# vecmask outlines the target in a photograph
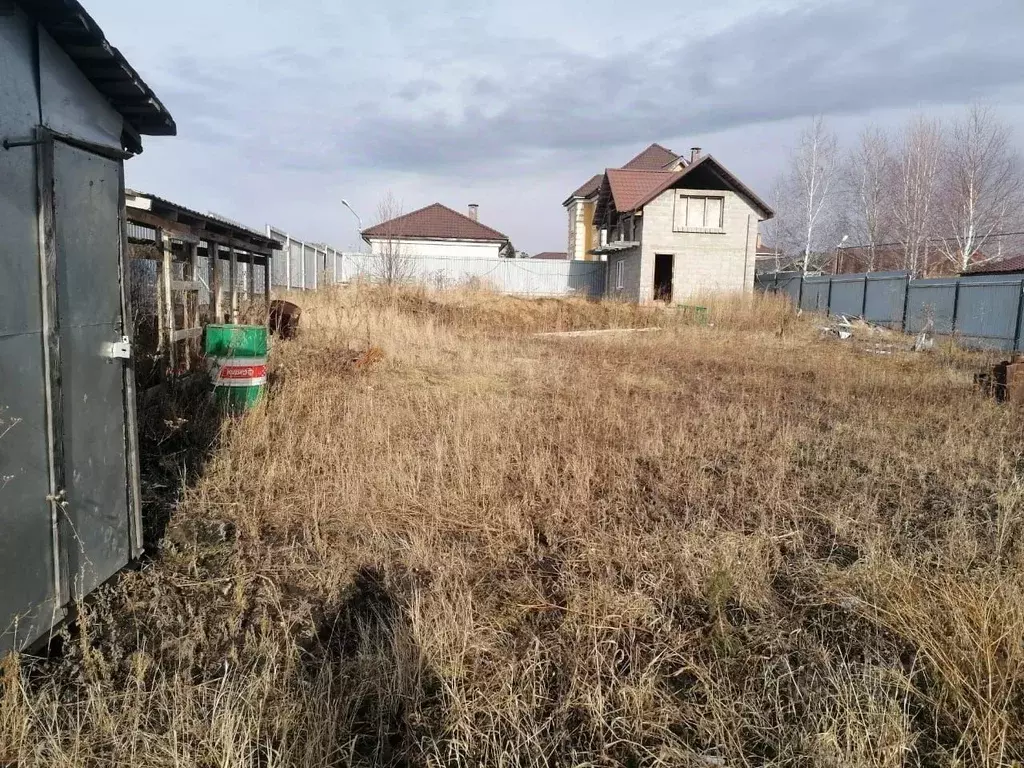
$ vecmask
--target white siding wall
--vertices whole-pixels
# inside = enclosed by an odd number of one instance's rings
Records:
[[[481,257],[498,257],[502,243],[495,242],[450,241],[430,240],[399,240],[390,242],[390,246],[399,249],[397,252],[404,256],[426,256],[448,258]],[[388,245],[386,240],[370,239],[370,253],[380,254]]]
[[[758,222],[757,213],[742,197],[730,191],[686,189],[675,189],[667,191],[644,207],[642,251],[639,279],[641,287],[639,301],[652,301],[655,254],[673,254],[673,302],[685,302],[695,294],[714,291],[752,291]],[[674,232],[673,225],[675,198],[681,194],[724,196],[723,233]],[[614,279],[610,270],[609,286]]]
[[[639,301],[641,294],[641,248],[633,248],[626,251],[608,256],[606,278],[606,297],[628,301]],[[618,263],[623,264],[623,272],[622,289],[618,287],[617,279]]]

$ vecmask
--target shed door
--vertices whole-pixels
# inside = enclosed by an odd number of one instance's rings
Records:
[[[126,399],[125,359],[116,357],[112,344],[120,341],[125,331],[121,288],[121,163],[55,140],[53,147],[53,225],[62,418],[63,485],[65,496],[59,536],[71,598],[85,595],[129,562],[134,526],[130,525],[128,439],[126,431],[126,408],[135,406]]]

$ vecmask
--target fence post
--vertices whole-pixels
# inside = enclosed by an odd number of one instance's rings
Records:
[[[958,277],[955,284],[954,291],[954,296],[951,320],[951,329],[950,334],[951,336],[955,335],[957,328],[957,321],[959,306],[960,278]]]
[[[907,333],[907,321],[909,310],[909,289],[911,278],[909,273],[905,276],[904,285],[904,298],[900,332]]]
[[[290,236],[286,234],[285,249],[286,287],[289,291],[292,287],[291,282],[291,253],[290,246],[291,240]]]
[[[802,299],[803,289],[804,285],[805,273],[801,272],[800,276],[800,280],[798,288],[797,305],[798,312],[802,306]]]
[[[306,288],[306,271],[305,266],[306,262],[305,257],[305,243],[303,240],[300,244],[300,275],[301,287],[304,291]]]
[[[1022,315],[1022,309],[1024,309],[1024,280],[1018,286],[1018,299],[1016,317],[1016,322],[1014,330],[1014,336],[1012,352],[1018,351],[1020,347],[1020,330]]]
[[[868,286],[868,275],[866,272],[863,279],[862,302],[862,310],[860,314],[862,320],[866,321],[867,290]]]

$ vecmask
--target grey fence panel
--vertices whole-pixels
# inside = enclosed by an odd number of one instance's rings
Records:
[[[302,244],[293,240],[288,243],[290,264],[290,284],[293,289],[304,289]]]
[[[828,312],[829,282],[829,277],[806,277],[804,281],[800,304],[800,308],[807,311]]]
[[[784,291],[796,301],[796,292],[800,292],[799,306],[804,310],[842,314],[855,314],[858,280],[863,286],[864,320],[911,333],[918,333],[929,328],[938,335],[955,334],[967,346],[1018,351],[1024,343],[1024,274],[966,276],[913,280],[905,273],[881,272],[856,275],[795,277],[783,279],[783,275],[765,276],[754,282],[759,290]]]
[[[606,264],[602,262],[570,261],[540,261],[494,257],[463,257],[405,256],[396,269],[404,279],[438,288],[450,288],[468,285],[491,288],[501,293],[534,296],[555,296],[578,295],[597,297],[604,294]],[[358,279],[373,281],[380,279],[383,271],[381,257],[368,254],[345,254],[339,279],[347,282]]]
[[[906,332],[911,333],[919,333],[929,327],[938,335],[947,335],[953,333],[953,321],[957,290],[957,280],[938,279],[911,280],[907,290]]]
[[[802,278],[799,274],[795,275],[791,274],[787,275],[781,273],[776,280],[776,292],[785,294],[790,297],[794,304],[797,304],[800,298]]]
[[[755,274],[754,283],[755,290],[765,293],[772,293],[776,291],[777,287],[777,277],[775,273],[771,273],[763,274]]]
[[[1009,350],[1013,348],[1018,326],[1018,306],[1021,296],[1021,280],[990,279],[985,281],[975,278],[961,280],[957,305],[956,332],[964,342],[972,346]]]
[[[866,281],[864,277],[851,276],[853,277],[833,278],[831,289],[831,296],[829,300],[829,314],[852,316],[861,316],[864,310],[865,288]]]
[[[878,275],[870,274],[866,277],[865,288],[864,311],[863,316],[866,321],[891,327],[901,328],[903,324],[908,279],[905,274],[892,274],[879,273]]]
[[[272,286],[277,287],[288,287],[290,270],[288,259],[288,253],[283,249],[281,250],[274,250],[272,256],[272,269],[271,278]],[[286,245],[289,239],[287,234],[275,229],[268,225],[266,229],[268,237],[276,239]]]
[[[307,244],[304,250],[305,267],[304,272],[305,288],[308,290],[315,290],[318,286],[317,250]]]

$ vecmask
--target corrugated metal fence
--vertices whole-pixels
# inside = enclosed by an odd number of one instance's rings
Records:
[[[862,274],[802,277],[800,273],[779,273],[758,275],[754,285],[760,290],[788,295],[801,309],[862,318],[867,321],[915,334],[928,329],[939,335],[955,335],[968,346],[1006,350],[1021,350],[1024,339],[1024,275],[983,275],[943,278],[913,279],[903,272],[877,272]]]
[[[605,293],[605,262],[529,260],[494,257],[448,257],[409,255],[390,257],[392,264],[384,265],[383,257],[365,253],[344,253],[323,244],[305,242],[269,225],[266,234],[284,243],[283,250],[273,252],[272,285],[277,288],[313,290],[323,286],[360,279],[378,281],[385,271],[400,275],[403,280],[425,284],[437,288],[449,288],[468,285],[490,288],[501,293],[529,296],[559,296],[578,295],[600,297]]]

